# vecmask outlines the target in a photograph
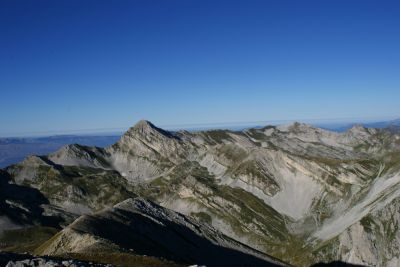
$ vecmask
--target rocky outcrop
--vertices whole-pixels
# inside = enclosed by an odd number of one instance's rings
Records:
[[[317,260],[324,261],[327,254],[334,254],[338,260],[366,266],[387,266],[394,267],[400,265],[400,233],[399,229],[400,225],[400,198],[398,197],[391,201],[382,208],[370,212],[360,220],[348,227],[336,237],[328,241],[324,252],[319,251],[315,253]]]
[[[135,183],[147,181],[151,181],[169,169],[176,163],[180,162],[180,155],[184,152],[183,145],[178,136],[174,134],[156,127],[152,123],[143,120],[139,122],[125,133],[118,142],[107,149],[107,151],[110,155],[109,160],[110,164],[125,177],[130,181]]]
[[[104,159],[108,156],[104,150],[100,148],[94,147],[83,146],[76,144],[64,146],[57,151],[48,155],[48,159],[56,164],[68,166],[76,166],[98,168],[109,168],[109,163]]]
[[[39,190],[48,201],[48,206],[77,216],[88,215],[127,199],[139,195],[158,203],[162,206],[196,218],[202,224],[210,225],[222,233],[253,248],[300,266],[324,261],[341,260],[356,263],[378,265],[397,264],[399,256],[395,253],[399,242],[397,237],[382,246],[396,249],[376,249],[372,242],[379,234],[374,231],[367,234],[362,220],[373,215],[377,225],[386,229],[397,230],[396,216],[386,211],[400,194],[400,135],[394,131],[355,126],[344,133],[336,133],[299,123],[275,127],[271,126],[242,131],[215,130],[195,132],[171,132],[163,130],[146,121],[141,121],[126,132],[117,143],[105,149],[85,147],[76,145],[68,146],[46,157],[30,157],[23,162],[7,168],[12,182]],[[80,234],[67,227],[65,234],[67,243],[80,239]],[[109,239],[98,239],[91,233],[86,241],[96,247]],[[90,216],[79,220],[91,222]]]
[[[68,259],[64,259],[47,257],[36,257],[26,254],[19,254],[3,252],[0,252],[0,265],[7,267],[61,267],[59,266],[66,267],[112,267],[112,265],[106,264],[107,265],[102,264],[98,264],[94,263]]]
[[[226,236],[209,226],[200,224],[191,218],[167,209],[141,198],[127,200],[116,205],[112,208],[95,214],[82,216],[36,250],[42,254],[47,255],[62,255],[68,253],[87,253],[108,250],[119,250],[132,251],[136,254],[143,255],[148,255],[171,260],[181,263],[211,266],[284,266],[281,262],[246,246]]]

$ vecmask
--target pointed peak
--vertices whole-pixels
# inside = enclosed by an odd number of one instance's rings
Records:
[[[355,132],[364,131],[367,129],[361,124],[355,124],[347,131],[351,132]]]
[[[156,126],[149,121],[145,120],[139,120],[135,125],[128,129],[128,131],[124,134],[131,135],[137,133],[146,134],[152,132],[157,132],[160,130]]]
[[[150,128],[157,128],[156,126],[149,121],[145,120],[140,120],[140,121],[136,123],[136,124],[132,127],[137,129]]]
[[[73,143],[75,144],[67,144],[63,146],[58,150],[54,152],[49,154],[51,156],[56,156],[61,157],[61,155],[72,154],[72,155],[76,155],[84,153],[85,151],[92,150],[91,147],[85,146],[79,144]]]
[[[159,131],[162,129],[157,128],[154,124],[149,121],[145,120],[141,120],[138,122],[132,127],[127,131],[130,132],[138,132],[147,133],[151,131]]]
[[[28,166],[35,165],[49,165],[47,161],[46,162],[45,157],[41,156],[33,155],[28,155],[24,160],[16,164],[17,165],[24,165]]]
[[[377,129],[373,128],[367,128],[364,126],[360,124],[355,124],[349,129],[344,133],[351,136],[367,136],[372,134],[376,134],[377,133]]]
[[[167,137],[174,137],[176,138],[174,134],[170,132],[157,127],[152,123],[149,121],[145,120],[141,120],[137,123],[127,131],[125,135],[137,135],[135,134],[143,135],[147,135],[151,133],[158,135],[161,135]]]
[[[276,128],[280,131],[285,132],[290,132],[305,131],[315,129],[313,126],[308,124],[295,121],[291,123],[283,125],[280,125]]]

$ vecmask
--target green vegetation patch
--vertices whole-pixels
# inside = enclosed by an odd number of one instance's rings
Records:
[[[248,153],[243,149],[235,145],[231,144],[227,144],[220,147],[218,151],[222,154],[229,160],[233,161],[234,162],[239,162],[245,159],[248,155]]]
[[[248,160],[242,162],[232,169],[229,170],[233,178],[234,177],[238,177],[242,175],[248,176],[253,180],[257,182],[257,184],[262,184],[264,188],[259,188],[267,194],[275,194],[279,190],[279,186],[274,179],[274,178],[269,175],[263,168],[261,164],[254,160]]]
[[[231,136],[229,135],[230,131],[226,130],[211,130],[204,132],[207,138],[208,136],[209,140],[213,141],[216,143],[223,143],[224,140],[229,140],[229,141],[233,140]]]
[[[250,129],[245,132],[252,138],[260,141],[264,141],[268,139],[266,135],[261,130],[257,129]]]
[[[392,152],[385,155],[382,160],[385,165],[385,170],[388,172],[394,172],[400,170],[400,151],[395,151],[397,152]]]
[[[203,223],[207,223],[207,224],[211,225],[212,221],[212,219],[210,215],[208,213],[204,212],[199,212],[195,213],[191,213],[191,216],[195,217],[197,220]]]
[[[19,253],[27,252],[32,253],[37,248],[44,242],[50,238],[59,231],[58,229],[49,227],[37,226],[27,228],[10,230],[4,231],[0,236],[0,250]]]
[[[35,181],[33,182],[48,199],[59,200],[67,198],[72,201],[85,204],[96,211],[122,201],[128,198],[136,196],[133,192],[133,190],[124,177],[120,176],[118,172],[101,169],[87,167],[67,166],[63,166],[56,171],[52,168],[47,166],[39,166]]]

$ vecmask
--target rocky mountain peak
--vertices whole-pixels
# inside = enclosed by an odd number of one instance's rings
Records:
[[[107,166],[104,165],[107,165],[102,158],[104,156],[104,152],[102,149],[95,147],[89,147],[76,144],[70,144],[64,146],[57,151],[48,155],[48,159],[57,164],[65,165],[70,166],[76,166],[97,167],[102,168]]]
[[[145,138],[150,138],[150,136],[157,137],[166,138],[164,137],[171,138],[177,138],[174,134],[170,132],[157,127],[152,123],[149,121],[145,120],[141,120],[137,123],[126,132],[123,137],[137,137],[141,139],[144,137]]]
[[[143,131],[154,130],[158,128],[154,125],[154,124],[149,121],[145,120],[141,120],[135,124],[131,129],[134,130],[139,131]]]
[[[306,132],[314,130],[316,128],[308,124],[297,122],[293,122],[288,124],[278,126],[277,129],[282,132]]]
[[[19,165],[24,166],[28,166],[32,167],[37,166],[47,166],[49,165],[47,161],[44,160],[44,158],[36,155],[30,155],[22,161]]]
[[[364,127],[364,126],[360,124],[356,124],[350,128],[345,134],[352,136],[358,137],[361,138],[365,138],[370,135],[370,133],[369,129]]]
[[[359,124],[356,124],[354,125],[348,130],[354,132],[361,131],[365,131],[366,129],[363,125]]]

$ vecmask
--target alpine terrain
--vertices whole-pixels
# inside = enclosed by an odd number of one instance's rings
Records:
[[[0,250],[17,253],[26,252],[36,256],[47,255],[121,266],[163,266],[182,266],[193,264],[212,266],[306,266],[337,261],[370,266],[400,266],[400,136],[397,128],[374,129],[356,125],[341,134],[300,123],[235,131],[228,130],[184,131],[173,132],[158,128],[148,121],[140,121],[126,132],[117,143],[105,148],[92,147],[75,144],[66,146],[46,156],[29,156],[19,163],[7,167],[0,171]]]

